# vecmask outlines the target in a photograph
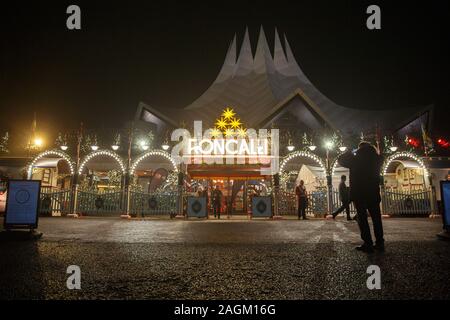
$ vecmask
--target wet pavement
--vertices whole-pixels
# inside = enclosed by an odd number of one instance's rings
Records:
[[[384,220],[387,245],[386,252],[369,255],[353,250],[360,242],[356,223],[343,220],[310,220],[306,221],[288,220],[271,221],[225,220],[123,220],[116,218],[40,218],[39,230],[44,233],[43,239],[36,242],[13,240],[0,237],[0,299],[385,299],[450,299],[450,243],[438,240],[435,235],[441,231],[441,220],[424,218],[393,218]],[[81,269],[81,290],[67,290],[66,285],[68,265],[78,265]],[[367,266],[377,264],[381,270],[381,290],[367,290]]]

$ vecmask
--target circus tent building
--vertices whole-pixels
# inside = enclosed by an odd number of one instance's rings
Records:
[[[225,107],[232,106],[243,122],[249,127],[256,128],[304,128],[305,132],[328,128],[341,131],[343,135],[364,132],[374,132],[376,126],[381,132],[391,135],[396,132],[418,126],[422,123],[428,126],[432,111],[432,106],[389,110],[366,110],[350,108],[336,104],[319,91],[303,72],[296,60],[285,34],[281,38],[275,29],[274,47],[271,53],[263,28],[261,27],[255,54],[252,52],[248,29],[244,35],[243,41],[238,51],[236,35],[232,41],[226,54],[224,63],[217,77],[210,87],[196,100],[181,109],[154,106],[141,102],[138,107],[136,117],[138,121],[149,124],[159,130],[169,127],[179,127],[182,122],[191,123],[195,120],[202,120],[205,126],[212,126],[213,122]]]
[[[253,52],[248,31],[246,29],[240,48],[236,37],[231,41],[222,66],[216,78],[207,90],[194,101],[181,108],[159,107],[141,102],[137,109],[135,121],[138,125],[151,128],[161,136],[172,129],[181,127],[192,128],[194,121],[202,120],[203,130],[213,128],[226,107],[232,107],[239,120],[247,128],[262,129],[276,128],[280,130],[280,138],[285,132],[298,131],[311,135],[321,132],[338,132],[342,138],[359,137],[362,132],[373,137],[381,133],[386,136],[404,139],[405,133],[425,127],[429,129],[433,108],[429,106],[389,110],[367,110],[351,108],[336,104],[317,89],[302,70],[296,60],[286,35],[281,35],[275,30],[273,51],[269,46],[265,33],[261,26],[255,52]],[[227,191],[233,203],[242,203],[240,207],[246,208],[245,198],[247,193],[268,190],[268,184],[263,182],[272,178],[255,174],[258,168],[247,166],[232,166],[190,165],[187,170],[197,185],[219,185]],[[315,189],[321,191],[326,183],[324,166],[313,158],[295,159],[283,168],[292,173],[284,182],[291,181],[308,180]],[[340,175],[349,173],[344,168],[334,167],[331,182],[335,189],[338,185]],[[297,136],[293,138],[298,146],[300,138]],[[280,149],[283,157],[286,151],[284,147]],[[283,184],[294,186],[294,182]],[[321,147],[316,152],[324,152]],[[265,187],[258,191],[260,185]],[[234,201],[239,198],[245,201]]]

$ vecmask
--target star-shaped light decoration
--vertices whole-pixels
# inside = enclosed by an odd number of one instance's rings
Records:
[[[225,137],[230,138],[228,137],[233,137],[235,135],[235,131],[232,129],[226,129],[225,132]]]
[[[243,128],[239,128],[237,131],[237,135],[241,138],[245,138],[247,136],[247,132],[246,129]]]
[[[211,138],[217,138],[221,136],[222,134],[222,132],[216,128],[212,128],[214,129],[211,129],[210,134]]]
[[[241,125],[242,124],[240,120],[241,119],[232,118],[234,119],[232,119],[230,124],[233,129],[238,129]]]
[[[226,129],[228,123],[227,122],[224,118],[221,118],[216,121],[216,128],[218,128],[220,130]]]
[[[232,108],[226,108],[223,112],[222,116],[226,119],[232,119],[235,115],[236,114]]]

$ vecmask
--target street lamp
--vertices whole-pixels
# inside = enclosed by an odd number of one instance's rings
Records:
[[[147,141],[142,140],[139,142],[140,148],[141,146],[141,149],[145,151],[149,149],[149,147],[146,142]]]
[[[399,148],[395,146],[391,146],[390,149],[392,152],[396,152],[398,149]]]
[[[119,148],[119,146],[117,145],[112,145],[111,148],[115,151],[117,151]]]
[[[60,148],[62,151],[66,151],[68,148],[68,146],[66,145],[61,145]]]
[[[91,148],[93,151],[96,151],[100,148],[96,145],[92,145]]]
[[[348,149],[347,148],[346,146],[343,146],[339,147],[339,150],[342,152],[344,152]]]
[[[329,150],[333,149],[334,145],[333,141],[329,140],[328,140],[326,141],[325,142],[325,147],[328,151]]]
[[[307,147],[311,150],[309,151],[315,151],[317,147],[318,146],[312,145]]]
[[[288,145],[290,146],[287,146],[287,150],[290,152],[292,152],[295,148],[296,147],[292,145]]]
[[[165,143],[161,146],[164,151],[166,151],[171,147],[166,143]]]
[[[43,140],[40,138],[35,138],[34,143],[36,147],[41,147],[43,144]]]

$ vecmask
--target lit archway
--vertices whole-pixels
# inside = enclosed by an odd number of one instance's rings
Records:
[[[98,156],[107,156],[112,158],[119,164],[122,174],[126,174],[126,167],[121,158],[118,154],[112,151],[108,150],[97,150],[99,151],[94,151],[87,155],[85,157],[82,161],[79,168],[78,173],[79,174],[81,175],[87,163],[92,159]]]
[[[381,171],[381,175],[386,175],[389,167],[392,162],[399,160],[402,158],[405,158],[410,159],[418,163],[419,166],[423,169],[424,175],[425,177],[429,177],[429,172],[423,161],[416,155],[414,153],[403,151],[405,152],[398,152],[391,155],[386,159],[384,163]]]
[[[67,163],[69,167],[70,173],[72,176],[75,172],[75,167],[69,155],[64,152],[57,150],[49,150],[41,153],[36,156],[32,161],[28,167],[27,171],[27,175],[28,179],[31,179],[33,168],[38,161],[43,158],[47,156],[52,155],[60,157],[67,162]]]
[[[170,154],[164,151],[160,150],[151,150],[139,156],[132,164],[130,170],[130,175],[134,175],[135,172],[137,167],[141,162],[147,158],[154,156],[159,156],[167,159],[171,164],[174,172],[178,172],[178,169],[175,161],[171,156]]]
[[[314,161],[318,164],[325,174],[326,174],[326,170],[324,162],[316,155],[310,152],[306,151],[296,151],[287,155],[282,161],[280,165],[280,170],[278,172],[283,173],[288,162],[295,158],[299,158],[298,157],[310,159]]]

